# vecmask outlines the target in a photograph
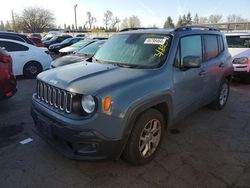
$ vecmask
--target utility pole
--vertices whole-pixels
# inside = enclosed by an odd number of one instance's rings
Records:
[[[79,5],[75,4],[74,7],[75,21],[75,29],[78,30],[77,25],[77,20],[76,11],[76,7]]]
[[[14,14],[13,10],[11,10],[12,18],[12,30],[16,31],[15,22]]]

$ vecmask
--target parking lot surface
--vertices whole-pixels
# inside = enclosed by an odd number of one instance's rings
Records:
[[[36,80],[18,78],[18,93],[11,99],[4,101],[0,101],[0,188],[11,187],[11,188],[20,187],[124,187],[210,187],[250,187],[250,86],[240,84],[236,82],[232,83],[230,98],[225,109],[219,112],[210,110],[205,107],[197,111],[176,125],[177,131],[172,135],[169,130],[165,135],[161,148],[156,157],[150,164],[143,166],[133,166],[121,160],[117,161],[99,161],[95,162],[77,161],[69,160],[60,154],[40,139],[33,131],[33,122],[30,115],[31,96],[35,89]],[[23,145],[18,142],[31,137],[33,141]]]

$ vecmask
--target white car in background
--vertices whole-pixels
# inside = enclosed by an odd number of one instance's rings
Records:
[[[34,46],[29,44],[13,40],[4,39],[0,39],[0,48],[2,48],[8,51],[11,56],[13,60],[13,69],[14,75],[23,75],[29,78],[35,78],[38,74],[44,70],[49,69],[52,59],[47,48],[43,48]]]
[[[239,77],[243,83],[250,84],[250,33],[227,33],[224,35],[226,35],[229,51],[231,54],[233,58],[234,74],[235,77]]]

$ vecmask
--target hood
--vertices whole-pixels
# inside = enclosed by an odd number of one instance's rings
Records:
[[[74,52],[77,48],[76,47],[68,46],[69,47],[62,48],[59,52],[63,53],[67,53]]]
[[[65,65],[74,63],[86,60],[88,58],[84,56],[72,55],[68,55],[66,56],[60,57],[54,60],[51,64],[51,66],[55,68],[58,67]]]
[[[233,58],[243,57],[247,57],[250,58],[250,48],[228,48],[229,51]]]
[[[118,67],[113,65],[96,63],[81,62],[53,69],[40,73],[37,78],[49,84],[62,89],[76,93],[85,94],[90,94],[95,95],[103,90],[110,90],[111,87],[113,90],[123,86],[127,84],[128,85],[135,82],[139,80],[141,81],[146,79],[147,77],[151,78],[157,75],[152,69],[135,69]]]
[[[55,48],[63,45],[60,43],[56,43],[51,45],[50,44],[50,48]]]

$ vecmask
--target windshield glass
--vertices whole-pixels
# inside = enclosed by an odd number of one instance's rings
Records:
[[[104,43],[103,41],[99,41],[92,43],[88,45],[85,47],[84,47],[78,51],[77,52],[76,54],[79,55],[89,56],[93,56],[96,52]]]
[[[151,67],[160,65],[165,60],[167,56],[167,52],[169,47],[171,38],[170,35],[158,34],[130,33],[128,34],[121,34],[112,36],[105,44],[96,54],[94,59],[99,62],[106,63],[112,63],[118,65],[126,65],[130,66],[135,65],[145,67]]]
[[[73,38],[69,38],[64,40],[60,43],[62,44],[66,44],[69,43],[72,39]]]
[[[91,41],[89,40],[82,40],[70,46],[78,48],[82,47],[86,45]]]
[[[246,36],[229,36],[225,37],[227,38],[228,47],[231,48],[250,48],[250,36],[248,35],[244,35]]]

